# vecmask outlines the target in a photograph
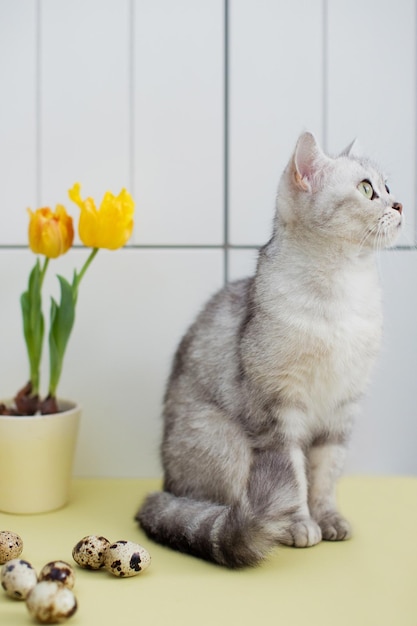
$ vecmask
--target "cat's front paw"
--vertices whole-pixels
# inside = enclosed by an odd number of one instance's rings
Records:
[[[351,536],[351,527],[348,521],[335,511],[327,514],[321,519],[319,521],[319,525],[321,529],[323,540],[330,541],[341,541],[349,539]]]
[[[280,541],[286,545],[301,548],[313,546],[320,542],[322,538],[322,533],[320,527],[313,519],[307,517],[295,518],[285,537]]]

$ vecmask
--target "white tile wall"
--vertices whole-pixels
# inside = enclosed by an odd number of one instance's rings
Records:
[[[134,4],[134,122],[134,187],[140,205],[147,208],[140,215],[141,227],[136,241],[146,244],[221,244],[223,240],[223,187],[224,165],[223,143],[224,139],[223,91],[224,75],[223,67],[224,45],[223,0],[143,0]]]
[[[118,192],[122,186],[129,186],[129,150],[130,140],[129,93],[130,86],[129,61],[130,50],[129,33],[129,0],[40,0],[40,65],[39,69],[40,91],[40,195],[42,204],[66,201],[65,191],[76,181],[81,181],[88,195],[101,196],[106,187]]]
[[[269,239],[277,181],[301,129],[312,129],[330,151],[339,152],[354,136],[390,173],[390,185],[406,208],[408,229],[402,243],[414,245],[416,186],[416,0],[190,0],[0,0],[0,170],[0,265],[2,354],[7,356],[0,365],[0,395],[11,395],[27,376],[18,300],[34,258],[26,249],[27,207],[67,201],[67,189],[78,179],[85,193],[99,198],[105,190],[127,186],[137,201],[136,229],[128,248],[114,253],[101,252],[86,277],[80,297],[75,330],[70,343],[61,386],[62,394],[78,398],[85,408],[76,469],[80,475],[148,476],[159,472],[160,407],[170,360],[180,335],[208,295],[222,284],[224,277],[237,278],[254,270],[256,247]],[[414,401],[417,253],[409,248],[381,254],[381,271],[385,294],[386,338],[384,353],[355,435],[348,471],[416,472]],[[52,265],[47,288],[56,292],[55,269],[67,274],[87,253],[79,247]]]
[[[1,175],[0,238],[2,244],[16,244],[24,241],[27,219],[25,208],[34,205],[38,200],[37,177],[38,173],[37,82],[36,68],[37,42],[37,4],[32,0],[20,0],[16,3],[11,0],[0,0],[0,83],[1,87],[0,110],[0,167]]]
[[[380,255],[380,270],[383,293],[384,313],[384,334],[381,354],[375,370],[371,387],[363,403],[363,414],[356,424],[346,471],[380,473],[417,474],[416,391],[417,317],[417,291],[415,287],[417,275],[417,251],[413,250],[398,252],[394,250],[385,252]]]
[[[158,452],[161,423],[159,415],[167,375],[174,350],[185,328],[193,319],[209,295],[220,287],[223,279],[223,263],[221,250],[129,250],[111,252],[101,251],[89,269],[80,288],[76,323],[69,344],[59,389],[62,397],[76,398],[84,407],[76,470],[80,474],[111,476],[150,476],[159,474]],[[33,262],[33,256],[25,250],[0,250],[0,286],[9,295],[2,306],[0,341],[3,358],[0,362],[0,397],[8,396],[25,384],[28,374],[25,351],[20,326],[19,294],[25,289],[28,274]],[[74,250],[50,265],[44,291],[57,297],[59,290],[55,272],[70,278],[74,267],[80,268],[86,257],[85,250]],[[48,380],[48,369],[45,363],[42,379],[45,390]],[[44,297],[45,319],[49,316],[49,298]]]
[[[294,0],[290,3],[276,0],[233,0],[230,4],[230,165],[229,205],[230,211],[230,242],[235,245],[262,244],[269,238],[276,190],[280,174],[288,161],[299,133],[310,128],[322,139],[323,131],[323,12],[321,0]]]

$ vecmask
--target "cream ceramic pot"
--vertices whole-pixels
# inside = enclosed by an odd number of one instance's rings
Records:
[[[81,411],[79,406],[69,401],[59,400],[61,412],[48,415],[38,415],[25,417],[9,416],[0,416],[0,511],[8,513],[26,514],[47,512],[63,507],[69,500],[73,463]]]

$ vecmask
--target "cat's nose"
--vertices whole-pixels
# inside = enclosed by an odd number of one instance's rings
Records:
[[[392,206],[393,209],[398,211],[402,215],[403,207],[401,203],[395,202]]]

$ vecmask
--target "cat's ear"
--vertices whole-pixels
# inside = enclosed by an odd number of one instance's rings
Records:
[[[360,157],[362,153],[361,147],[359,142],[357,138],[355,138],[340,154],[340,156],[355,157]]]
[[[309,132],[305,132],[299,137],[293,157],[293,166],[292,170],[294,183],[300,190],[311,193],[318,190],[321,186],[322,174],[324,169],[329,161],[328,157],[324,154],[317,142],[313,134]]]

